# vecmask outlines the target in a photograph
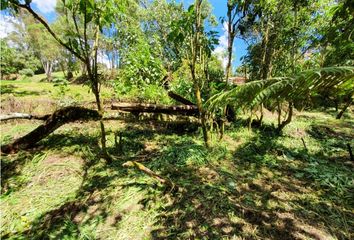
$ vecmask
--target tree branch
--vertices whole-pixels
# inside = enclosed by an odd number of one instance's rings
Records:
[[[84,58],[79,54],[72,48],[67,44],[62,41],[57,35],[50,27],[46,20],[44,19],[39,15],[31,8],[29,4],[21,4],[13,0],[10,0],[11,3],[20,8],[22,8],[26,10],[37,20],[42,24],[53,37],[57,42],[68,50],[73,54],[79,59],[84,62]]]

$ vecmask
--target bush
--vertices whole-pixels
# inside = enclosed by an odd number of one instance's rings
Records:
[[[151,103],[170,104],[172,103],[170,98],[168,95],[166,90],[161,86],[154,84],[140,84],[142,85],[129,84],[125,82],[119,81],[114,82],[114,86],[116,94],[116,97],[122,101],[147,102]]]
[[[30,69],[23,69],[19,71],[19,74],[22,75],[29,77],[35,76],[34,75],[34,71]]]

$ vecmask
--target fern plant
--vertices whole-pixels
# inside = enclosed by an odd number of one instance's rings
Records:
[[[286,77],[273,78],[262,80],[252,81],[215,95],[207,101],[207,105],[210,111],[218,111],[228,104],[233,104],[235,107],[252,111],[262,104],[273,107],[277,107],[278,114],[281,115],[281,110],[280,105],[287,101],[289,104],[286,120],[281,123],[279,115],[278,120],[278,126],[280,130],[291,121],[293,106],[303,106],[310,99],[311,95],[320,92],[327,91],[333,94],[339,94],[343,95],[352,93],[354,88],[354,67],[346,66],[340,67],[329,67],[304,71],[294,76]]]

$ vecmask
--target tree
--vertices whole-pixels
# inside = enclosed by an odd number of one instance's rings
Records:
[[[354,12],[354,5],[352,1],[348,0],[343,0],[345,1],[340,1],[330,9],[330,13],[332,13],[331,19],[329,20],[330,24],[323,24],[321,27],[322,33],[321,37],[319,41],[324,48],[324,53],[325,57],[324,59],[323,66],[344,65],[354,65],[354,44],[353,40],[354,26],[354,17],[352,13]]]
[[[9,0],[2,3],[2,8],[9,8],[18,11],[18,9],[23,9],[28,11],[35,19],[39,21],[59,44],[65,48],[81,61],[82,61],[86,68],[92,91],[95,95],[96,103],[99,112],[102,116],[104,111],[100,97],[100,78],[98,74],[98,48],[100,43],[101,31],[113,21],[113,9],[121,9],[117,1],[112,0],[108,1],[80,0],[69,0],[60,2],[58,9],[60,10],[67,22],[69,29],[62,34],[54,31],[44,18],[43,18],[34,11],[31,6],[31,0],[22,1],[18,0]],[[103,120],[100,121],[101,134],[102,154],[109,160],[108,154],[106,150],[106,135]]]
[[[210,147],[210,135],[208,125],[208,114],[203,105],[202,92],[202,88],[205,82],[209,82],[210,77],[209,72],[209,65],[211,54],[215,44],[218,42],[215,36],[215,31],[205,31],[205,26],[206,22],[210,16],[210,8],[206,1],[200,0],[196,0],[194,4],[189,7],[188,11],[185,12],[182,19],[173,24],[173,30],[169,37],[170,40],[175,42],[179,52],[187,61],[192,80],[196,102],[200,115],[201,122],[204,140],[206,147]]]
[[[40,67],[40,61],[34,56],[32,50],[18,46],[11,40],[11,35],[4,39],[0,39],[1,51],[0,57],[1,59],[1,75],[4,76],[12,74],[17,74],[20,70],[27,69],[31,71],[37,71]]]
[[[1,51],[0,57],[1,75],[1,79],[3,79],[3,76],[18,72],[19,69],[17,69],[13,61],[14,58],[15,60],[15,54],[14,49],[10,48],[7,43],[7,42],[2,39],[0,39]]]
[[[232,62],[233,48],[234,40],[239,29],[239,28],[242,29],[242,24],[241,26],[242,21],[246,16],[246,12],[249,4],[247,1],[239,0],[228,0],[227,3],[227,26],[228,38],[227,55],[226,76],[226,80],[227,82],[232,72]]]
[[[25,39],[29,47],[37,58],[39,59],[42,65],[44,71],[47,77],[47,80],[50,81],[52,77],[51,76],[55,62],[57,62],[59,58],[60,52],[60,47],[58,43],[49,35],[42,24],[38,23],[38,21],[34,19],[24,11],[20,11],[19,17],[25,25],[26,35]]]
[[[142,14],[141,21],[143,25],[143,30],[147,41],[152,47],[155,57],[161,59],[163,65],[166,71],[170,74],[174,71],[180,66],[182,62],[182,58],[179,54],[174,41],[168,41],[168,37],[172,30],[173,23],[181,20],[183,15],[183,6],[181,3],[177,3],[173,1],[169,2],[165,0],[156,0],[149,2],[145,3],[142,0]]]

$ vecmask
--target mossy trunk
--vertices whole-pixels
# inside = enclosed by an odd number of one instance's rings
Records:
[[[205,145],[208,149],[211,145],[210,140],[210,134],[208,130],[206,113],[202,105],[201,93],[198,85],[196,83],[195,86],[195,93],[197,102],[197,106],[200,114],[201,124]]]

